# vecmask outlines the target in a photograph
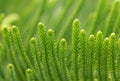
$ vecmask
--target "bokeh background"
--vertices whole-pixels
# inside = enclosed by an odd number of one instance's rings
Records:
[[[21,30],[23,39],[27,41],[29,38],[35,35],[36,35],[37,28],[37,24],[40,22],[44,23],[48,29],[50,28],[54,30],[55,31],[57,40],[58,40],[62,37],[64,37],[67,39],[69,39],[71,35],[71,31],[72,25],[73,20],[77,18],[80,20],[81,24],[81,28],[83,28],[87,31],[90,30],[91,27],[90,26],[94,20],[94,17],[96,13],[96,11],[99,5],[99,0],[62,0],[0,0],[0,29],[2,30],[3,27],[7,25],[9,27],[10,27],[14,25],[18,26],[20,29]],[[107,10],[106,13],[108,12],[111,7],[110,6],[112,5],[112,1],[109,0],[109,4],[108,2],[107,5],[104,5]],[[97,27],[96,26],[96,31],[101,29]],[[104,17],[103,22],[99,22],[102,23],[103,23],[105,19]]]

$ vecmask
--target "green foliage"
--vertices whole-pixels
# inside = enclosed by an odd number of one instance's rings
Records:
[[[8,73],[10,77],[10,81],[16,81],[16,80],[15,77],[16,79],[14,68],[15,67],[11,64],[9,64],[8,67]]]
[[[17,72],[15,75],[15,73],[13,65],[11,64],[8,65],[8,71],[10,74],[9,78],[11,78],[11,80],[15,81],[15,77],[17,80],[21,80],[22,77],[23,81],[27,79],[27,81],[36,81],[34,80],[41,81],[76,81],[80,80],[84,81],[88,80],[92,81],[96,80],[103,81],[110,80],[114,81],[115,80],[119,80],[119,39],[117,44],[117,39],[115,33],[112,33],[109,38],[104,38],[104,36],[101,31],[97,32],[96,36],[92,35],[91,35],[87,37],[86,35],[86,31],[82,29],[81,31],[80,27],[80,23],[78,19],[75,19],[73,23],[72,36],[72,53],[69,54],[68,49],[67,43],[65,39],[61,39],[59,42],[58,47],[56,43],[54,31],[50,29],[47,32],[45,27],[41,22],[38,26],[38,36],[37,38],[33,37],[30,39],[30,48],[31,52],[28,52],[24,49],[19,29],[17,29],[19,28],[14,26],[10,29],[9,29],[5,27],[3,31],[4,39],[8,48],[5,50],[9,50],[8,54],[11,61],[10,62],[14,64],[16,72]],[[24,75],[24,72],[26,68],[26,77],[21,75]],[[12,49],[12,48],[16,48],[17,49]],[[22,63],[24,64],[22,66],[21,62]],[[32,69],[27,69],[27,68],[31,68]],[[18,62],[17,60],[16,58],[18,58]],[[18,64],[20,64],[20,68],[19,66]],[[6,79],[8,79],[7,76]]]
[[[27,69],[26,71],[26,75],[27,81],[35,81],[33,77],[34,77],[33,73],[31,69]]]
[[[0,0],[0,81],[120,81],[120,40],[119,36],[120,32],[120,1],[118,0],[110,1],[112,0],[73,0],[75,1],[69,0],[31,0],[33,1],[23,0],[19,1],[15,0]],[[42,23],[44,21],[45,25]]]

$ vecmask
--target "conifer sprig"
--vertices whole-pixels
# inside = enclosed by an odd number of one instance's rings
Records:
[[[14,68],[13,64],[9,64],[8,67],[8,72],[10,79],[8,80],[12,81],[16,81],[15,69]]]
[[[35,81],[33,73],[31,69],[27,69],[26,72],[26,77],[27,81]]]
[[[68,69],[67,65],[68,67],[68,60],[67,56],[68,58],[67,51],[67,43],[65,39],[63,38],[62,38],[59,43],[58,57],[58,67],[60,71],[60,74],[63,76],[61,76],[63,80],[68,81],[67,74],[66,68],[67,69]]]
[[[78,79],[78,68],[80,65],[78,59],[80,58],[79,55],[79,47],[80,49],[79,45],[79,41],[80,43],[79,39],[80,25],[80,23],[78,19],[77,19],[73,22],[73,26],[72,29],[73,27],[72,32],[72,53],[71,57],[72,55],[71,60],[71,70],[72,68],[71,72],[72,70],[71,76],[72,74],[72,80],[77,81]]]
[[[89,37],[88,44],[89,45],[88,54],[87,53],[88,57],[87,55],[87,60],[88,74],[88,79],[91,81],[93,81],[94,75],[93,76],[94,70],[94,65],[93,67],[94,62],[94,58],[95,46],[95,36],[94,35],[90,35]]]

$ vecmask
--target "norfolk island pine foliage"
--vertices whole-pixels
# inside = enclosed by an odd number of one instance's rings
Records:
[[[74,6],[75,9],[71,17],[65,18],[66,20],[65,22],[63,18],[66,14],[65,13],[69,8],[71,3],[72,5],[74,1],[67,1],[70,2],[66,4],[68,4],[65,8],[65,10],[61,11],[61,17],[58,17],[57,21],[53,24],[53,28],[51,30],[47,25],[47,20],[45,26],[42,22],[38,24],[40,18],[44,17],[45,10],[44,7],[47,2],[43,0],[43,5],[38,12],[29,14],[32,15],[30,14],[36,15],[36,19],[34,19],[34,22],[30,24],[31,20],[24,26],[25,28],[16,27],[18,23],[18,25],[24,23],[25,20],[14,23],[16,24],[16,26],[12,26],[11,27],[12,23],[7,23],[8,26],[3,26],[2,28],[3,22],[7,17],[2,13],[0,17],[1,25],[1,31],[2,35],[0,47],[0,81],[56,81],[119,81],[120,74],[119,69],[120,71],[120,65],[119,60],[120,56],[119,53],[120,47],[119,42],[120,44],[119,33],[119,25],[120,21],[119,8],[120,3],[119,0],[116,0],[112,2],[107,0],[100,0],[95,14],[91,14],[88,18],[88,20],[86,21],[84,26],[85,30],[83,29],[79,20],[74,18],[80,13],[81,13],[83,5],[84,3],[88,1],[82,0],[74,2],[75,5],[79,1],[78,6]],[[52,24],[55,19],[49,20],[48,24]],[[30,28],[30,32],[27,32],[29,28]],[[39,14],[43,12],[43,15]],[[69,32],[71,28],[72,32]],[[27,27],[31,25],[33,26],[29,27]],[[55,34],[54,32],[53,30],[55,30]],[[36,31],[38,31],[37,35]],[[12,15],[15,16],[15,14]],[[88,29],[86,28],[89,27]]]

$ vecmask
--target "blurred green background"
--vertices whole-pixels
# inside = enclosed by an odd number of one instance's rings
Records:
[[[3,25],[10,27],[13,25],[15,25],[19,27],[22,33],[22,36],[24,40],[28,39],[33,36],[36,35],[37,25],[40,22],[44,23],[47,27],[48,29],[50,28],[54,30],[56,34],[57,40],[61,38],[62,37],[64,37],[68,39],[71,35],[71,31],[72,21],[76,18],[78,18],[81,22],[81,28],[83,28],[87,30],[91,27],[87,26],[88,23],[85,22],[89,21],[89,18],[93,17],[97,8],[98,2],[98,0],[62,0],[26,0],[0,0],[0,17],[1,15],[0,22],[0,29],[3,29],[1,28],[5,26]]]
[[[30,0],[32,1],[26,0],[0,0],[0,29],[1,31],[4,26],[4,25],[10,27],[14,25],[18,26],[20,29],[22,33],[22,37],[23,37],[25,43],[26,40],[27,42],[29,38],[36,35],[37,28],[37,24],[40,22],[44,23],[47,27],[48,29],[50,28],[54,30],[56,34],[57,42],[60,38],[64,37],[69,40],[69,39],[71,36],[70,32],[71,32],[72,21],[77,18],[80,20],[81,24],[81,28],[83,28],[88,32],[88,36],[91,33],[96,33],[96,31],[101,30],[103,30],[103,26],[105,22],[109,12],[112,7],[111,8],[112,2],[114,0],[104,0],[104,4],[102,4],[103,11],[101,15],[100,14],[98,19],[100,22],[96,23],[99,25],[95,26],[94,31],[92,31],[92,27],[91,26],[94,22],[96,18],[95,17],[100,4],[103,0],[64,0]]]

